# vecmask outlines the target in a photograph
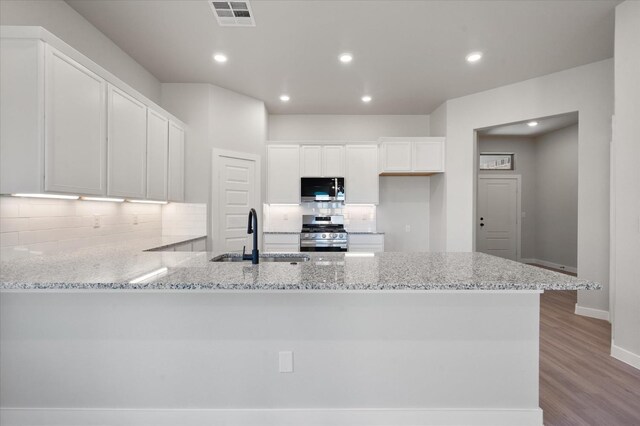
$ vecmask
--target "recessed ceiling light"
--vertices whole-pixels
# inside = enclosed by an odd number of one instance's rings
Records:
[[[482,53],[480,52],[470,52],[466,57],[466,61],[470,63],[474,63],[479,61],[482,57]]]
[[[373,97],[366,95],[361,98],[362,102],[368,103],[369,102],[373,99],[371,98]]]
[[[339,56],[339,60],[343,63],[349,63],[353,60],[353,56],[349,53],[344,53]]]
[[[287,95],[282,95],[278,98],[283,102],[288,102],[290,99],[291,98]]]
[[[223,63],[227,62],[228,59],[226,55],[220,53],[216,53],[213,58],[216,62]]]
[[[536,121],[531,121],[526,124],[530,127],[534,127],[538,125],[539,123]]]

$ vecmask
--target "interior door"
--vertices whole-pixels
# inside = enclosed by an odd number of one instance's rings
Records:
[[[253,207],[257,210],[255,181],[256,165],[254,161],[250,160],[221,156],[218,163],[219,169],[219,198],[220,202],[219,239],[220,249],[225,252],[241,252],[244,246],[250,240],[247,233],[248,217],[249,210]],[[251,247],[247,245],[247,252],[251,251]]]
[[[517,232],[519,211],[518,210],[518,181],[516,177],[493,178],[479,176],[477,220],[477,251],[517,261]]]

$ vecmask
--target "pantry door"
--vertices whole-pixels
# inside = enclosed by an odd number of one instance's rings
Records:
[[[213,179],[212,188],[217,188],[212,197],[217,206],[213,206],[212,236],[215,251],[230,252],[242,252],[244,245],[249,253],[252,245],[251,236],[247,234],[248,217],[249,209],[254,208],[258,213],[258,218],[261,219],[260,213],[259,176],[259,159],[252,155],[240,153],[232,153],[224,151],[216,151],[213,156]]]
[[[499,176],[489,175],[480,175],[478,179],[478,198],[476,240],[476,247],[478,251],[516,261],[519,259],[520,231],[520,206],[519,197],[520,175]]]

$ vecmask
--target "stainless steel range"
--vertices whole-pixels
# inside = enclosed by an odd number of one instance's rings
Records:
[[[300,243],[301,251],[332,252],[347,252],[347,234],[344,225],[344,218],[342,215],[328,216],[303,215],[303,225],[301,233]]]

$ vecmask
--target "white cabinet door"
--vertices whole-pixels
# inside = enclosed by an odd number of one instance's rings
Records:
[[[412,170],[415,172],[444,172],[444,138],[431,138],[427,141],[419,141],[413,142],[413,161]]]
[[[408,141],[405,142],[401,141],[395,142],[383,142],[381,146],[382,152],[382,172],[410,172],[412,168],[412,143]]]
[[[300,204],[300,161],[299,146],[295,145],[269,145],[267,149],[267,199],[269,203],[292,204]]]
[[[355,203],[378,204],[379,187],[378,164],[378,145],[346,145],[346,174],[345,179],[346,203]]]
[[[154,200],[167,201],[168,181],[168,119],[152,110],[148,108],[147,123],[147,191],[146,198]]]
[[[184,154],[185,148],[184,133],[184,129],[172,122],[169,122],[169,147],[168,170],[168,200],[180,202],[184,200]]]
[[[284,253],[299,252],[299,234],[263,234],[263,240],[264,244],[263,249],[264,252],[279,252]]]
[[[107,158],[108,176],[108,196],[128,197],[142,199],[146,198],[146,155],[147,133],[147,106],[115,87],[109,85],[108,104],[108,154]]]
[[[302,145],[300,148],[300,177],[319,177],[323,176],[322,171],[322,146],[316,145]]]
[[[326,145],[322,147],[322,166],[323,176],[330,177],[345,177],[345,147],[340,145]]]
[[[348,252],[384,252],[384,234],[349,234],[348,239]]]
[[[105,167],[106,143],[106,108],[105,101],[106,81],[51,47],[47,47],[45,62],[45,191],[62,192],[77,194],[104,195],[106,191]]]

